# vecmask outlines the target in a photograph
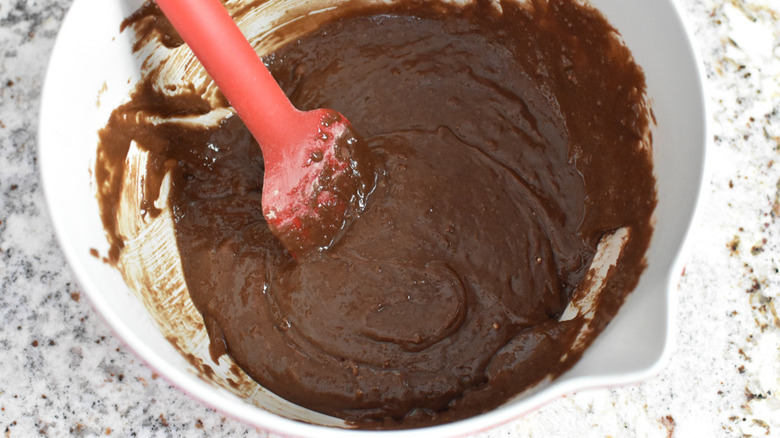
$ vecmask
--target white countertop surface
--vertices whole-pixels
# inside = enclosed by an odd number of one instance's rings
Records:
[[[706,198],[692,236],[692,248],[676,294],[678,323],[675,350],[661,374],[632,386],[583,391],[557,400],[513,422],[478,436],[484,438],[524,436],[680,437],[780,436],[780,319],[775,302],[780,298],[780,0],[676,0],[701,54],[707,76],[711,121],[708,149],[709,175],[704,187]],[[38,109],[45,68],[61,21],[72,0],[0,0],[0,431],[5,437],[52,436],[270,436],[198,403],[154,373],[115,337],[83,295],[57,244],[43,198],[37,164]]]

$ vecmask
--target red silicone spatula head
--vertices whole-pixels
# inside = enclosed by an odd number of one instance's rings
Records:
[[[257,140],[262,150],[265,167],[262,208],[270,228],[293,254],[300,255],[315,249],[327,248],[337,239],[352,219],[365,205],[367,197],[374,187],[376,178],[370,154],[345,117],[332,110],[324,109],[302,112],[293,106],[222,5],[219,0],[157,0],[158,5],[197,57]]]
[[[271,228],[293,254],[301,254],[316,248],[323,249],[334,243],[358,212],[364,209],[367,199],[375,184],[375,175],[372,157],[347,120],[336,111],[324,109],[299,113],[301,127],[316,127],[316,131],[301,130],[294,147],[288,146],[290,137],[266,153],[267,148],[263,146],[265,165],[262,208],[265,218]]]

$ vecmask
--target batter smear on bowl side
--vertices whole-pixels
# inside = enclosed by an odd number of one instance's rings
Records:
[[[522,3],[481,1],[459,6],[427,2],[343,6],[324,24],[263,58],[297,108],[333,108],[343,113],[362,134],[379,168],[375,190],[346,233],[327,250],[295,259],[270,232],[262,214],[263,160],[258,146],[237,116],[227,117],[213,127],[181,123],[159,123],[160,119],[208,113],[214,105],[193,91],[166,92],[152,85],[153,73],[140,83],[130,102],[116,109],[100,136],[96,174],[103,217],[115,261],[125,243],[117,225],[123,169],[131,142],[149,153],[143,197],[154,201],[169,174],[171,208],[187,289],[208,330],[214,357],[226,354],[261,385],[288,400],[366,428],[407,428],[450,422],[490,410],[541,381],[567,371],[616,312],[643,272],[656,199],[650,142],[650,112],[643,74],[616,32],[596,10],[570,0],[534,0]],[[595,265],[603,263],[602,248],[619,240],[618,251],[597,275]],[[145,7],[128,25],[140,24],[153,8]],[[150,200],[144,214],[159,214]]]

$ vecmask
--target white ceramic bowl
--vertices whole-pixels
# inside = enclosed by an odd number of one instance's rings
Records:
[[[40,118],[39,147],[41,173],[49,209],[62,247],[86,294],[107,323],[140,357],[177,386],[204,403],[255,426],[286,435],[326,437],[347,433],[357,437],[377,436],[378,432],[350,431],[292,420],[303,417],[318,423],[317,417],[276,400],[263,409],[199,377],[192,367],[164,337],[140,300],[132,293],[117,270],[89,254],[93,248],[105,254],[107,245],[98,210],[92,173],[97,143],[97,130],[103,127],[112,109],[125,99],[140,76],[139,60],[131,54],[131,36],[119,33],[120,22],[141,4],[141,0],[76,0],[66,17],[56,43],[45,82]],[[427,429],[380,433],[385,437],[459,436],[487,429],[516,418],[561,395],[589,387],[607,386],[638,381],[657,372],[672,349],[674,329],[674,293],[681,270],[681,248],[694,213],[703,176],[706,138],[706,113],[698,58],[672,0],[590,0],[618,30],[644,70],[657,124],[653,134],[658,196],[655,232],[647,256],[648,268],[616,317],[572,369],[551,383],[487,413],[452,424]]]

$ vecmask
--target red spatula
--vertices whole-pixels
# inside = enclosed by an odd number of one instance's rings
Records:
[[[317,249],[325,249],[335,242],[357,213],[363,209],[368,196],[375,186],[376,177],[370,153],[344,116],[330,109],[300,111],[294,107],[241,32],[219,0],[157,0],[157,4],[203,65],[260,145],[265,165],[262,199],[263,214],[271,229],[295,256]]]

